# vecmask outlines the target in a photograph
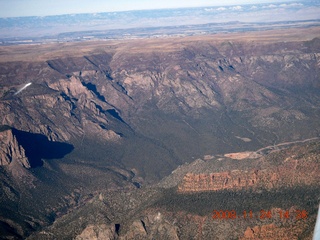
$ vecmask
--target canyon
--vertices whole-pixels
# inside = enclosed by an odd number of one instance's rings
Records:
[[[215,235],[219,239],[267,239],[272,232],[283,239],[311,238],[315,219],[319,183],[320,81],[320,42],[318,26],[306,28],[239,33],[222,33],[210,35],[153,39],[94,41],[29,45],[0,46],[0,186],[2,190],[0,197],[0,237],[6,239],[108,238],[113,239],[191,239],[207,239]],[[251,210],[257,214],[261,209],[279,211],[306,209],[310,217],[297,221],[274,218],[265,220],[251,219],[248,224],[244,219],[231,220],[211,219],[213,209],[235,210],[240,213]],[[27,89],[17,93],[26,83],[32,83]],[[297,142],[287,146],[284,142]]]

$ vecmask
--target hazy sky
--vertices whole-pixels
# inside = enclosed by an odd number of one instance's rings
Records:
[[[261,3],[282,2],[289,1],[287,0],[237,0],[0,0],[0,17],[36,16],[43,16],[76,13],[90,13],[99,12],[122,11],[130,10],[149,9],[166,8],[189,7],[212,6],[237,5],[252,3]]]

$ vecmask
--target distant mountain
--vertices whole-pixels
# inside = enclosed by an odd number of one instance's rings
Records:
[[[87,40],[93,38],[106,39],[153,36],[166,34],[173,35],[172,31],[163,31],[163,28],[173,27],[176,28],[175,34],[202,34],[210,32],[208,29],[201,27],[196,28],[179,30],[179,26],[183,26],[211,24],[219,24],[231,22],[241,22],[246,24],[259,23],[291,22],[316,20],[319,26],[319,17],[320,5],[318,1],[310,0],[298,2],[287,2],[271,4],[250,4],[238,6],[205,7],[193,8],[151,10],[119,12],[109,12],[63,15],[53,16],[31,17],[4,18],[0,19],[0,40],[8,44],[53,41]],[[221,26],[210,25],[214,32],[221,32]],[[241,29],[246,30],[246,26],[241,26]],[[157,31],[153,32],[152,28],[157,28]]]

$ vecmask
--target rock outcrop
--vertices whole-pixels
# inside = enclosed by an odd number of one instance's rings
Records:
[[[226,189],[234,190],[247,189],[269,189],[285,187],[316,185],[320,178],[318,172],[320,171],[319,158],[316,154],[314,155],[310,155],[308,159],[304,159],[293,155],[282,160],[280,164],[257,169],[240,170],[236,169],[225,172],[202,173],[198,174],[194,173],[186,173],[178,187],[178,192],[191,192],[212,191],[216,191]],[[255,162],[259,160],[251,160]]]
[[[105,224],[100,224],[102,225],[90,225],[85,228],[80,235],[76,236],[75,239],[76,240],[102,240],[100,239],[109,240],[115,240],[117,235],[115,231],[115,226],[109,226]]]
[[[186,192],[209,191],[214,191],[226,189],[232,189],[237,190],[235,189],[249,188],[254,186],[258,184],[258,171],[253,171],[245,173],[246,172],[235,170],[230,172],[220,172],[208,174],[195,174],[189,173],[185,175],[181,183],[178,187],[178,192]]]
[[[22,166],[26,168],[30,168],[30,164],[27,157],[26,157],[24,148],[20,145],[19,144],[10,127],[5,126],[1,126],[0,135],[0,166],[4,166],[9,165],[14,161],[19,162]]]
[[[167,216],[166,216],[159,212],[151,212],[153,213],[148,213],[141,219],[137,219],[133,221],[128,225],[124,231],[121,231],[118,240],[140,239],[166,239],[179,240],[178,234],[178,227],[168,221]]]

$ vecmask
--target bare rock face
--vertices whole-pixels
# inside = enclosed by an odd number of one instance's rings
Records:
[[[124,240],[127,239],[145,239],[147,238],[147,234],[146,230],[143,225],[141,221],[139,220],[135,220],[129,228],[129,231],[123,236],[119,238]]]
[[[164,215],[159,212],[156,213],[150,214],[144,217],[143,220],[134,220],[132,224],[129,226],[129,230],[124,234],[119,236],[119,239],[123,240],[136,239],[166,239],[179,240],[178,233],[178,228],[169,222]]]
[[[4,130],[0,132],[0,166],[9,165],[14,161],[15,161],[19,162],[22,166],[26,168],[30,168],[30,164],[27,157],[26,157],[24,148],[20,145],[19,144],[16,138],[13,134],[11,129],[8,127],[3,127]]]
[[[116,239],[116,235],[115,228],[114,226],[109,226],[105,224],[100,224],[102,225],[90,225],[85,228],[80,235],[76,236],[75,240],[98,240],[102,239],[107,240],[112,240]]]
[[[233,170],[226,172],[218,172],[206,174],[205,173],[201,174],[187,173],[178,187],[178,192],[191,192],[212,191],[216,191],[226,189],[238,190],[243,189],[269,189],[283,187],[290,187],[300,185],[314,185],[319,181],[319,177],[317,173],[319,170],[319,164],[316,163],[317,158],[315,158],[313,162],[303,163],[296,159],[295,160],[288,158],[279,166],[262,170],[254,169],[249,171],[243,170]],[[308,171],[308,175],[304,174]]]
[[[99,139],[103,139],[107,141],[114,142],[118,142],[121,138],[121,136],[112,130],[103,129],[100,125],[91,121],[85,120],[83,120],[84,129],[86,133],[86,134],[97,137]]]

